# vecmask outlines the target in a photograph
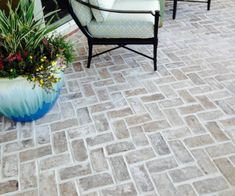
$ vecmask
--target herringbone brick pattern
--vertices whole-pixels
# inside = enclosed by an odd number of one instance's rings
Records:
[[[72,67],[68,68],[65,75],[65,86],[57,103],[51,112],[43,118],[33,123],[17,124],[5,118],[0,117],[0,194],[27,196],[41,195],[60,196],[80,195],[93,196],[123,195],[168,196],[194,196],[198,195],[231,196],[235,195],[235,17],[235,0],[214,0],[212,4],[212,10],[207,13],[205,4],[198,4],[180,3],[176,21],[171,20],[170,3],[166,7],[166,19],[162,28],[159,33],[160,38],[158,72],[153,72],[152,62],[148,60],[123,49],[111,52],[94,59],[91,69],[86,69],[87,48],[84,37],[78,33],[69,38],[77,45],[76,51],[78,55]],[[151,55],[152,47],[136,46],[136,49]],[[101,51],[108,48],[100,46],[95,48],[96,52]]]

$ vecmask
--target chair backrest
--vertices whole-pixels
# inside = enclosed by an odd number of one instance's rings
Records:
[[[115,1],[116,0],[89,0],[89,3],[96,6],[107,9],[111,9]],[[105,12],[100,10],[94,9],[92,9],[92,13],[94,16],[97,22],[103,22],[107,17],[109,13],[110,12]]]
[[[87,26],[90,22],[92,18],[92,14],[91,9],[84,5],[83,5],[75,0],[70,0],[70,4],[72,9],[73,9],[74,14],[76,15],[82,26]],[[87,3],[88,3],[88,0],[82,0]]]

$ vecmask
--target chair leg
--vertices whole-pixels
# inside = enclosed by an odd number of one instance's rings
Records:
[[[92,53],[93,45],[89,40],[88,42],[88,49],[89,47],[88,51],[89,49],[88,54],[88,59],[87,68],[90,68],[91,61],[92,57]]]
[[[154,43],[153,48],[153,57],[154,67],[154,71],[157,71],[157,49],[158,43],[156,43],[158,42]]]
[[[211,2],[211,0],[208,0],[207,5],[207,10],[210,10]]]
[[[173,3],[173,14],[172,18],[175,19],[176,18],[177,6],[177,0],[174,0]],[[208,1],[209,1],[210,0],[208,0]]]

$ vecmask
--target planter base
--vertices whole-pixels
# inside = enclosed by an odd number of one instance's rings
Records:
[[[52,102],[48,103],[43,103],[42,108],[41,108],[35,113],[29,116],[20,117],[16,117],[12,116],[9,118],[13,120],[13,121],[20,122],[30,122],[38,119],[41,118],[52,109],[57,100],[59,96],[60,92],[58,92],[57,96],[55,98]]]

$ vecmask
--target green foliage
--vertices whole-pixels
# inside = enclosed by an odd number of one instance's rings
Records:
[[[66,64],[72,61],[73,57],[73,48],[72,44],[68,42],[61,36],[48,36],[57,26],[50,24],[56,11],[55,11],[45,16],[51,18],[46,24],[43,19],[34,19],[34,1],[24,0],[20,0],[18,5],[14,10],[12,7],[10,2],[8,2],[9,13],[7,14],[2,10],[0,10],[0,77],[14,78],[19,76],[19,75],[27,77],[31,81],[38,82],[40,86],[48,90],[53,89],[53,84],[59,80],[58,75],[59,72],[64,70]]]
[[[0,36],[1,44],[4,48],[7,53],[15,53],[18,51],[27,49],[28,51],[36,49],[39,45],[42,39],[57,27],[54,25],[50,25],[52,18],[45,24],[43,18],[37,19],[34,18],[34,1],[30,2],[27,0],[20,0],[18,5],[14,10],[12,7],[10,2],[8,2],[9,13],[8,15],[2,10],[0,10]],[[53,14],[57,11],[51,13],[45,17]]]
[[[60,48],[61,55],[63,55],[67,63],[72,62],[74,58],[73,51],[74,53],[73,46],[70,42],[67,41],[67,43],[64,38],[62,36],[58,36],[56,37],[52,36],[50,40],[50,43],[56,47],[56,48]]]

